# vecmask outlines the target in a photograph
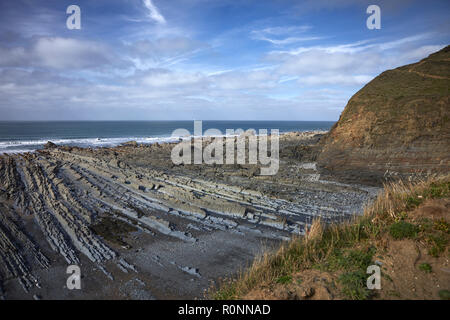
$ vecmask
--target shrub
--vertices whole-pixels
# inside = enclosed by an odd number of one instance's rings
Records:
[[[449,223],[444,220],[446,219],[442,218],[437,221],[434,222],[434,228],[437,230],[442,231],[446,233],[449,233]]]
[[[429,251],[429,254],[434,257],[438,257],[440,254],[444,252],[448,241],[447,240],[442,234],[433,234],[429,236],[427,240],[432,246]]]
[[[443,300],[450,300],[450,291],[448,290],[440,290],[439,293],[439,297]]]
[[[365,272],[361,270],[357,270],[359,271],[344,273],[339,278],[339,282],[343,287],[342,291],[347,298],[355,300],[365,300],[369,298],[371,293],[367,287],[366,280],[367,282],[367,276]]]
[[[282,284],[286,284],[291,282],[292,281],[292,277],[288,275],[284,275],[286,276],[282,276],[277,279],[276,282]]]
[[[414,196],[411,196],[406,199],[406,203],[409,210],[410,209],[414,208],[418,206],[422,203],[422,199],[418,197]]]
[[[390,234],[394,239],[413,238],[417,236],[418,228],[418,227],[410,223],[403,221],[398,221],[400,222],[396,222],[391,225],[389,230]]]
[[[375,252],[375,247],[371,247],[365,250],[353,249],[347,250],[335,249],[332,255],[328,257],[327,261],[324,262],[322,266],[319,266],[319,269],[324,269],[328,271],[345,270],[361,270],[365,271],[367,267],[372,263],[372,258]]]
[[[432,268],[430,264],[426,263],[423,263],[419,265],[419,269],[427,273],[431,273],[432,272]]]
[[[450,195],[450,182],[446,181],[443,182],[433,182],[430,187],[426,192],[425,195],[430,198],[442,198]]]

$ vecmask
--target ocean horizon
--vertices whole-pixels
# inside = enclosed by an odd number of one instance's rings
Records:
[[[171,121],[167,120],[101,121],[85,121],[67,120],[65,121],[0,121],[0,153],[14,153],[31,152],[43,148],[44,144],[50,141],[58,145],[63,145],[83,147],[112,147],[133,140],[139,143],[149,144],[159,142],[166,142],[175,141],[180,137],[172,137],[172,131],[183,128],[194,134],[194,120],[181,120]],[[329,130],[335,122],[331,121],[299,121],[279,120],[275,121],[265,120],[202,120],[203,132],[208,129],[217,129],[225,134],[226,129],[241,129],[245,130],[252,129],[258,130],[263,129],[271,130],[278,129],[280,133],[299,131]]]

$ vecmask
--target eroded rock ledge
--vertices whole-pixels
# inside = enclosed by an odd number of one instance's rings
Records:
[[[201,297],[201,291],[209,286],[209,281],[236,271],[263,248],[262,243],[275,243],[303,233],[307,225],[319,214],[326,221],[340,221],[360,210],[364,203],[374,195],[377,189],[322,181],[315,168],[315,145],[322,135],[312,132],[282,135],[280,169],[276,176],[258,176],[259,167],[252,165],[173,165],[169,155],[174,144],[139,145],[130,143],[116,148],[86,149],[49,144],[49,148],[34,153],[0,156],[0,297],[28,297],[36,296],[48,298],[66,294],[52,289],[64,285],[48,276],[48,273],[71,264],[82,264],[88,271],[88,278],[103,284],[104,290],[97,294],[86,287],[83,297],[159,298],[170,297]],[[17,291],[15,281],[21,284],[23,293]],[[66,276],[59,270],[62,279]]]

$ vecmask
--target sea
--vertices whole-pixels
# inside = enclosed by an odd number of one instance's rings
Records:
[[[58,145],[63,145],[85,147],[109,147],[116,146],[128,141],[133,141],[146,144],[176,141],[181,137],[172,134],[175,129],[186,129],[194,136],[194,121],[0,121],[0,153],[16,153],[31,152],[43,148],[44,144],[50,141]],[[227,129],[240,129],[244,130],[255,129],[257,133],[261,129],[267,129],[269,134],[272,129],[278,129],[280,133],[296,131],[329,130],[335,122],[327,121],[233,121],[205,120],[201,122],[203,132],[208,129],[218,129],[225,135]]]

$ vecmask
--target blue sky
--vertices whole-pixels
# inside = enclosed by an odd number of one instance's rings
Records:
[[[242,120],[337,120],[350,97],[382,71],[417,61],[449,44],[450,36],[449,10],[450,2],[433,0],[425,1],[401,0],[378,1],[350,0],[333,1],[317,0],[298,1],[286,0],[262,1],[150,0],[42,1],[0,1],[0,120],[189,120],[193,119]],[[69,30],[66,26],[66,7],[76,3],[81,9],[81,30]],[[367,6],[377,4],[381,10],[381,30],[369,30],[366,26]]]

